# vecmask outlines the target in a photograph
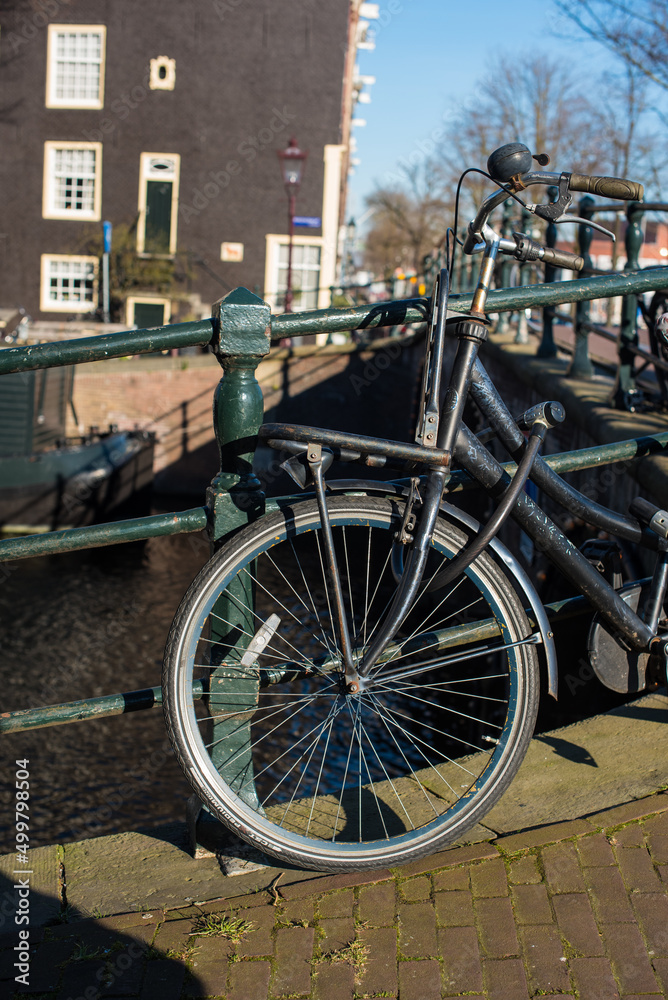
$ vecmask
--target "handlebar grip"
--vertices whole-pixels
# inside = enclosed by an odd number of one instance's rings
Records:
[[[568,186],[571,191],[579,191],[617,199],[638,201],[643,199],[644,189],[642,184],[621,178],[571,173]]]
[[[584,265],[584,259],[579,255],[566,251],[545,247],[543,250],[542,261],[553,266],[569,269],[575,271],[581,271]]]

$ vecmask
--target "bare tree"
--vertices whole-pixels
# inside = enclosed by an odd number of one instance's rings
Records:
[[[627,64],[664,89],[668,89],[668,7],[664,0],[561,0],[560,9],[583,33],[606,47]]]
[[[434,161],[425,158],[421,163],[403,167],[397,183],[375,189],[365,201],[372,214],[372,224],[366,239],[366,258],[368,266],[389,276],[398,266],[420,273],[424,257],[443,236],[451,216],[452,201],[443,185],[441,173]]]

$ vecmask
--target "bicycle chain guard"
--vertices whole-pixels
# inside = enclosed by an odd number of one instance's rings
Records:
[[[597,614],[593,620],[589,632],[587,646],[589,661],[597,677],[605,687],[618,693],[629,693],[642,691],[646,688],[647,674],[650,653],[633,650],[620,643],[624,640],[618,641]],[[641,597],[642,587],[636,583],[630,583],[617,592],[633,611],[637,612]]]

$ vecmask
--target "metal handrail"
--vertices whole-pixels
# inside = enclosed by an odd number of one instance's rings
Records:
[[[427,316],[428,300],[422,298],[272,317],[268,305],[245,289],[236,289],[214,306],[214,319],[69,341],[0,350],[0,374],[87,362],[210,343],[225,373],[214,393],[214,429],[221,455],[221,468],[207,492],[207,505],[189,510],[10,539],[0,540],[0,562],[206,529],[213,546],[246,523],[262,508],[263,494],[252,470],[253,450],[263,415],[262,393],[254,373],[263,356],[269,352],[272,340],[308,334],[420,322]],[[665,285],[665,268],[544,285],[492,291],[488,297],[489,312],[513,311],[533,304],[548,305],[646,291]],[[0,715],[0,732],[49,725],[148,708],[160,701],[156,688]],[[668,432],[615,444],[552,456],[546,460],[557,471],[571,471],[664,451],[668,446]],[[471,294],[452,295],[450,304],[454,311],[464,311],[471,305]],[[464,474],[454,473],[450,483],[450,490],[471,488],[474,484]]]

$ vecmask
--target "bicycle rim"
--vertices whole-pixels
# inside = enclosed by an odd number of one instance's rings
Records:
[[[217,553],[194,582],[178,611],[167,646],[163,687],[168,731],[187,778],[208,807],[239,836],[285,861],[327,871],[375,868],[417,859],[460,838],[496,801],[518,768],[534,727],[537,698],[536,658],[526,617],[508,578],[487,554],[479,557],[460,579],[439,592],[424,591],[363,690],[352,696],[345,689],[332,602],[328,592],[319,516],[314,502],[304,502],[284,514],[271,514],[240,532]],[[332,499],[328,503],[355,655],[362,656],[397,587],[391,572],[392,542],[404,508],[395,501],[353,497]],[[435,576],[467,540],[460,529],[439,518],[426,574]],[[272,613],[281,622],[252,667],[240,664],[244,648]]]

